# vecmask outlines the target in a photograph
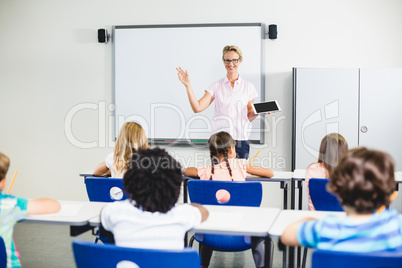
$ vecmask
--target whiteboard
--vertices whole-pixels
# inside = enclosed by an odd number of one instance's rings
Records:
[[[203,112],[194,114],[189,103],[185,87],[178,79],[176,67],[181,67],[189,72],[194,92],[198,100],[202,97],[206,89],[214,82],[224,77],[226,72],[222,59],[222,50],[225,45],[236,45],[242,50],[243,60],[239,68],[239,73],[242,78],[254,84],[259,95],[255,102],[264,101],[265,94],[263,62],[263,49],[262,42],[265,35],[265,26],[261,23],[247,23],[243,24],[211,24],[189,25],[166,25],[114,26],[112,32],[114,72],[113,99],[115,106],[116,137],[122,124],[126,121],[136,121],[142,125],[151,143],[161,144],[170,143],[206,143],[210,136],[215,104],[215,101]],[[264,143],[264,126],[263,117],[259,116],[252,124],[250,139],[251,143]]]

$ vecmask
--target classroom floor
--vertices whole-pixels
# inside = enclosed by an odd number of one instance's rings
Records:
[[[93,236],[89,231],[75,238],[69,237],[69,227],[65,226],[46,224],[17,223],[14,232],[14,238],[21,255],[22,267],[27,268],[71,268],[75,267],[73,255],[71,247],[72,240],[76,238],[91,241],[95,240]],[[211,260],[210,268],[255,268],[252,256],[251,250],[243,252],[214,252],[213,256]],[[273,240],[275,245],[273,263],[273,268],[282,268],[282,252],[277,249],[277,240]],[[310,268],[310,259],[308,257],[306,267]],[[198,249],[198,245],[195,241],[194,247]],[[309,250],[309,257],[311,253]]]

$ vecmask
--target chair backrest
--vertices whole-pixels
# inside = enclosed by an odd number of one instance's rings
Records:
[[[353,267],[376,268],[398,268],[402,267],[402,252],[392,252],[370,253],[359,253],[341,252],[321,250],[315,250],[312,255],[312,268],[319,268],[323,267],[328,268]]]
[[[7,256],[6,249],[4,241],[2,237],[0,237],[0,268],[6,268],[7,266]]]
[[[143,249],[120,247],[108,244],[95,244],[88,241],[74,240],[72,244],[74,256],[77,268],[108,268],[112,267],[149,268],[171,267],[178,268],[200,268],[200,261],[198,253],[193,248],[185,248],[182,250],[165,250]]]
[[[99,202],[111,202],[128,199],[123,190],[123,179],[119,178],[101,177],[85,177],[85,183],[89,200]]]
[[[339,201],[336,196],[331,193],[327,191],[326,186],[330,179],[325,179],[311,178],[309,181],[309,191],[312,202],[316,210],[321,211],[343,211]]]
[[[188,188],[189,197],[191,202],[206,205],[218,205],[241,206],[250,206],[259,207],[261,203],[262,197],[262,183],[255,181],[246,181],[242,182],[226,181],[198,180],[200,179],[190,179],[187,184]],[[222,203],[217,199],[216,194],[218,190],[227,190],[230,194],[230,198],[228,202]]]

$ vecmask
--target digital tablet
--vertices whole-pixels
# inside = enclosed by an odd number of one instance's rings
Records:
[[[276,100],[272,100],[270,101],[258,103],[253,103],[253,105],[252,106],[255,114],[267,113],[280,111],[280,108]]]

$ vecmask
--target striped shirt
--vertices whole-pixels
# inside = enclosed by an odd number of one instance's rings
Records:
[[[3,239],[6,247],[7,257],[7,267],[21,267],[20,261],[18,257],[18,253],[14,243],[12,235],[15,224],[20,220],[24,219],[27,214],[27,210],[28,200],[24,198],[20,198],[9,195],[4,195],[0,193],[0,235]]]
[[[357,223],[349,217],[337,217],[333,215],[328,216],[322,220],[317,220],[302,222],[299,226],[297,232],[297,239],[300,244],[305,247],[311,247],[324,250],[343,251],[361,253],[388,251],[402,251],[402,215],[395,210],[386,209],[380,214],[374,213],[367,222]]]

